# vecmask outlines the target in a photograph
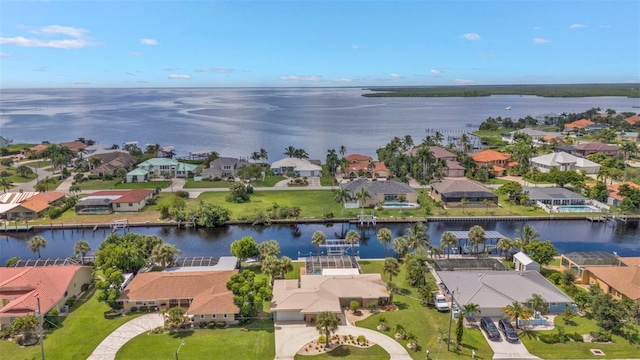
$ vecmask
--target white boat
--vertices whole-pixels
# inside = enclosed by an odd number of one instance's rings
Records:
[[[511,110],[511,108],[512,107],[508,106],[504,109],[507,110]]]

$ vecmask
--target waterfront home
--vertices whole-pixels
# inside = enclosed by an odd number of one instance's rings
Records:
[[[0,218],[4,218],[8,220],[25,219],[36,219],[45,215],[51,206],[62,202],[66,195],[60,192],[50,191],[52,192],[18,192],[20,193],[11,192],[0,195]]]
[[[444,170],[444,177],[464,177],[466,169],[458,162],[456,155],[443,148],[439,146],[429,146],[429,150],[432,152],[434,157],[436,161],[443,161],[447,164]],[[410,156],[416,156],[420,148],[421,147],[417,147],[404,153],[405,155]]]
[[[569,269],[576,274],[576,278],[575,282],[579,284],[588,284],[588,277],[584,270],[588,267],[597,267],[626,266],[619,257],[612,253],[601,251],[591,251],[589,252],[573,252],[566,254],[561,254],[560,261],[560,270],[563,271]]]
[[[225,287],[233,275],[239,272],[235,270],[202,270],[206,267],[184,267],[177,271],[169,271],[138,273],[125,288],[117,300],[125,312],[130,312],[134,307],[138,310],[143,307],[150,309],[169,309],[175,307],[185,308],[187,314],[195,322],[223,321],[229,324],[234,324],[238,322],[239,309],[233,302],[233,293]]]
[[[75,207],[76,214],[107,214],[115,212],[133,212],[142,210],[153,196],[153,191],[145,189],[134,189],[132,190],[120,190],[98,191],[93,193],[86,197],[79,199]]]
[[[564,131],[567,132],[583,130],[586,130],[587,127],[596,123],[587,119],[581,119],[564,125]]]
[[[640,115],[633,115],[635,116],[628,117],[623,120],[633,126],[640,122]]]
[[[291,175],[303,177],[318,177],[322,175],[322,166],[314,164],[310,160],[295,158],[285,158],[275,162],[271,165],[271,169],[274,175]]]
[[[630,299],[638,305],[640,305],[640,257],[620,257],[619,260],[626,266],[591,267],[587,266],[584,270],[584,274],[585,284],[593,285],[597,284],[604,292],[609,294],[614,298],[619,300]]]
[[[523,252],[521,251],[513,255],[514,267],[516,271],[528,271],[526,270],[540,271],[540,264],[532,259]]]
[[[618,183],[606,185],[606,202],[611,205],[618,206],[624,200],[623,196],[619,194],[619,187],[625,184],[632,188],[640,189],[640,185],[630,182],[621,182],[623,183]]]
[[[220,157],[210,162],[209,168],[202,170],[200,175],[204,178],[212,178],[225,179],[231,177],[235,177],[238,169],[243,166],[249,165],[248,161],[243,158]]]
[[[361,308],[366,308],[371,304],[378,306],[384,306],[390,302],[390,295],[380,274],[363,274],[359,275],[301,275],[299,280],[275,280],[273,287],[273,296],[270,310],[274,315],[275,322],[288,321],[304,321],[312,325],[319,313],[327,311],[332,313],[340,320],[342,325],[347,325],[341,309],[349,307],[351,301],[358,301]]]
[[[97,176],[114,175],[115,170],[119,168],[123,168],[127,169],[132,168],[136,161],[135,157],[131,155],[126,151],[115,149],[98,149],[85,155],[85,157],[90,164],[91,162],[90,158],[95,158],[100,159],[100,165],[93,167],[90,171],[90,173]]]
[[[581,195],[564,188],[558,187],[534,187],[522,186],[523,193],[528,195],[528,204],[540,203],[553,206],[570,205],[584,205],[587,199]]]
[[[619,131],[621,132],[616,132],[616,140],[622,142],[626,142],[628,141],[634,143],[638,142],[639,137],[639,133],[637,132],[631,132]]]
[[[85,144],[79,141],[73,141],[69,142],[63,142],[58,145],[61,147],[65,147],[72,151],[72,152],[77,153],[83,151],[86,146]]]
[[[606,144],[599,142],[593,142],[577,145],[570,145],[558,147],[555,148],[554,151],[559,152],[566,152],[576,156],[585,157],[592,154],[600,153],[606,156],[616,156],[619,150],[617,146],[613,145]]]
[[[510,144],[516,143],[516,134],[524,134],[530,136],[534,145],[539,145],[543,142],[542,139],[548,136],[558,136],[555,134],[543,131],[531,129],[532,128],[526,128],[518,130],[501,134],[502,140]]]
[[[530,160],[532,167],[536,167],[541,172],[547,173],[554,167],[561,171],[574,170],[580,172],[584,170],[586,174],[595,174],[600,170],[601,165],[584,158],[578,157],[565,152],[556,152],[531,158]]]
[[[8,327],[17,318],[36,313],[40,299],[40,313],[45,314],[54,309],[60,313],[66,312],[65,302],[70,298],[79,295],[82,291],[82,285],[92,283],[91,267],[75,265],[55,266],[11,267],[0,267],[0,318],[0,328]]]
[[[490,166],[495,176],[501,176],[505,174],[511,168],[517,164],[511,161],[511,154],[502,153],[491,149],[487,149],[470,155],[471,157],[476,163],[479,168],[485,167],[489,168]]]
[[[359,178],[339,185],[343,188],[349,191],[354,202],[356,202],[356,196],[362,189],[366,190],[370,197],[366,199],[359,200],[358,205],[366,207],[373,207],[379,205],[384,206],[385,203],[390,202],[396,203],[400,201],[410,203],[417,203],[418,193],[408,185],[400,182],[383,180],[371,181],[363,178]],[[363,205],[361,201],[365,201]]]
[[[137,165],[136,169],[133,170],[127,174],[127,182],[146,181],[153,177],[162,177],[166,174],[173,178],[185,178],[192,175],[197,167],[197,165],[179,162],[176,160],[168,158],[151,158]],[[141,174],[143,174],[141,170],[145,171],[147,175],[146,177]]]
[[[565,117],[563,115],[551,112],[552,113],[546,113],[538,115],[534,117],[538,123],[538,124],[542,123],[546,125],[555,125],[561,119]]]
[[[392,175],[390,171],[382,162],[375,162],[370,156],[358,154],[350,154],[343,157],[347,164],[344,170],[344,177],[353,178],[360,176],[382,178],[386,178]]]
[[[548,313],[556,314],[564,312],[568,308],[573,308],[573,300],[565,294],[537,271],[531,270],[527,271],[490,271],[486,272],[470,271],[444,271],[438,272],[446,291],[449,295],[455,290],[454,297],[455,302],[459,309],[470,303],[477,304],[482,316],[497,317],[503,317],[502,308],[516,301],[525,304],[534,294],[538,294],[549,303]]]
[[[462,199],[466,199],[469,206],[484,205],[483,200],[489,200],[495,204],[498,202],[498,196],[479,183],[477,182],[466,179],[444,179],[431,185],[431,195],[434,199],[443,201],[447,207],[458,206],[461,204]]]

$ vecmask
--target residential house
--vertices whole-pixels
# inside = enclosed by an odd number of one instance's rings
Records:
[[[122,168],[129,169],[133,167],[136,162],[135,157],[131,155],[126,151],[115,149],[98,149],[85,156],[88,162],[92,158],[96,158],[100,159],[100,164],[89,171],[92,175],[103,176],[107,174],[114,175],[115,170]]]
[[[168,158],[151,158],[137,165],[137,169],[142,169],[146,171],[148,175],[145,181],[153,177],[164,177],[165,174],[169,174],[173,178],[185,178],[193,175],[197,165],[179,162],[176,160]],[[138,178],[138,182],[141,172],[139,171],[133,171],[127,174],[127,182],[134,182],[134,176]]]
[[[292,175],[304,177],[318,177],[322,175],[322,167],[318,165],[314,164],[310,161],[305,159],[293,158],[286,158],[277,161],[272,164],[271,167],[272,172],[276,175]]]
[[[445,149],[439,146],[429,146],[430,151],[432,152],[434,157],[436,161],[443,161],[447,164],[444,170],[444,177],[464,177],[466,169],[458,162],[456,155]],[[405,151],[405,155],[410,156],[416,156],[419,149],[419,147],[406,152]]]
[[[585,283],[592,286],[596,284],[602,289],[604,293],[607,293],[617,300],[630,299],[638,305],[640,305],[640,257],[620,257],[619,260],[626,266],[590,267],[586,267],[584,271]]]
[[[315,323],[315,319],[319,313],[327,311],[332,313],[341,320],[342,325],[347,324],[341,309],[348,308],[351,301],[358,301],[362,308],[366,308],[371,304],[378,306],[384,306],[390,302],[390,295],[380,274],[363,274],[359,275],[301,275],[299,280],[275,280],[273,288],[273,296],[270,309],[274,314],[275,322],[290,321],[304,321],[311,324]]]
[[[606,144],[599,142],[590,142],[592,143],[587,143],[573,146],[572,154],[577,156],[586,157],[591,154],[600,153],[607,156],[617,156],[619,150],[617,146],[613,145]]]
[[[585,131],[590,132],[596,133],[606,129],[608,129],[611,127],[610,126],[605,124],[595,123],[596,124],[589,125],[584,128]]]
[[[249,164],[246,159],[242,158],[220,157],[211,162],[209,168],[205,169],[200,173],[203,178],[212,178],[225,179],[231,177],[235,177],[238,169],[242,166],[250,165]]]
[[[541,172],[547,173],[554,167],[562,171],[574,170],[579,172],[584,171],[588,174],[595,174],[600,170],[601,165],[584,158],[578,157],[565,152],[556,152],[531,158],[530,160],[532,167],[536,167]]]
[[[623,196],[619,194],[619,187],[625,184],[632,188],[640,189],[640,185],[630,182],[623,182],[621,183],[610,184],[606,185],[606,202],[611,205],[618,206],[624,200]]]
[[[168,158],[172,159],[176,154],[175,149],[175,147],[171,146],[164,146],[159,148],[158,153],[158,157],[163,158]]]
[[[467,200],[469,206],[474,206],[483,205],[484,207],[483,201],[488,200],[496,204],[498,203],[498,196],[479,183],[477,182],[466,179],[456,179],[451,178],[442,180],[431,185],[431,195],[434,199],[443,201],[446,206],[459,206],[463,198]]]
[[[596,123],[587,119],[581,119],[564,125],[564,131],[566,132],[584,130],[586,131],[586,128],[591,125],[595,124]]]
[[[233,302],[233,293],[225,287],[233,275],[238,273],[238,270],[202,271],[201,266],[192,270],[188,268],[182,268],[183,271],[169,271],[138,273],[124,289],[117,301],[123,308],[125,312],[129,312],[134,307],[138,308],[145,306],[150,308],[167,309],[180,306],[186,309],[186,314],[196,322],[224,321],[229,324],[234,324],[238,322],[239,309]]]
[[[626,121],[626,122],[633,126],[640,122],[640,115],[633,115],[635,116],[628,117],[623,120]]]
[[[546,114],[541,114],[534,117],[537,120],[538,124],[542,123],[546,125],[556,125],[559,120],[564,118],[564,116],[560,114],[554,113],[544,113]]]
[[[209,150],[198,150],[200,151],[195,151],[189,152],[189,154],[186,158],[186,159],[191,160],[204,160],[215,151]]]
[[[146,189],[135,189],[131,190],[120,190],[98,191],[93,193],[86,197],[79,199],[75,207],[76,214],[102,214],[116,212],[133,212],[142,210],[153,196],[154,191]]]
[[[391,176],[391,173],[385,165],[381,162],[375,162],[370,156],[358,154],[350,154],[343,157],[347,163],[344,172],[345,177],[354,178],[360,176],[382,178],[386,178]]]
[[[92,283],[91,267],[75,265],[68,265],[64,266],[28,267],[0,267],[0,328],[9,327],[15,319],[36,313],[38,309],[38,298],[40,303],[40,310],[43,315],[54,309],[60,313],[64,313],[66,301],[70,298],[79,295],[82,291],[82,285]]]
[[[23,219],[36,219],[44,216],[52,205],[56,204],[62,201],[66,196],[64,193],[52,191],[53,192],[25,192],[15,193],[11,192],[0,195],[0,217],[10,220]]]
[[[555,134],[543,131],[531,129],[529,128],[522,129],[502,134],[502,140],[510,144],[515,144],[516,134],[524,134],[530,136],[533,144],[538,145],[542,143],[544,139],[548,136],[558,136]]]
[[[637,143],[639,138],[639,133],[637,132],[628,132],[623,131],[619,132],[616,132],[616,140],[622,142],[627,142]]]
[[[602,251],[591,251],[587,252],[574,252],[566,254],[561,254],[560,261],[560,270],[563,271],[568,269],[573,271],[576,275],[576,279],[575,282],[579,284],[589,284],[588,274],[584,271],[587,267],[615,267],[626,266],[617,255]]]
[[[450,293],[455,290],[454,298],[458,308],[462,308],[466,305],[471,303],[478,304],[481,316],[496,317],[503,317],[502,308],[515,302],[526,303],[535,294],[541,295],[549,304],[548,312],[554,314],[562,313],[568,308],[573,308],[573,300],[561,291],[537,271],[530,270],[528,271],[490,271],[486,272],[468,271],[443,271],[438,273],[444,285],[446,292]]]
[[[71,142],[63,142],[59,144],[59,146],[68,148],[69,149],[75,153],[81,152],[86,146],[85,144],[79,141],[73,141]]]
[[[491,171],[497,176],[501,176],[505,174],[509,169],[516,165],[516,163],[511,161],[511,154],[502,153],[491,149],[487,149],[473,154],[471,154],[472,159],[474,160],[479,168],[487,167]]]
[[[523,186],[522,188],[523,192],[527,194],[529,204],[537,203],[537,202],[552,206],[571,205],[584,205],[587,199],[581,195],[561,187],[533,187]]]
[[[340,185],[341,187],[350,191],[352,197],[356,202],[356,195],[364,188],[370,196],[370,198],[364,200],[364,207],[373,207],[378,205],[382,205],[386,202],[397,202],[401,200],[411,203],[417,203],[418,193],[412,188],[406,184],[394,181],[386,181],[382,180],[376,181],[370,181],[364,178],[360,178]]]
[[[523,252],[521,251],[513,255],[514,266],[516,271],[526,271],[531,270],[540,272],[540,264],[532,259]]]

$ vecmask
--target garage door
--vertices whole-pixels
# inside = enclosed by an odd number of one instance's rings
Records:
[[[276,315],[276,320],[279,321],[304,321],[304,315],[299,311],[278,311]]]

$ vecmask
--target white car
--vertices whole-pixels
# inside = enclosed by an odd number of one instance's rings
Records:
[[[450,307],[450,305],[446,298],[443,294],[439,293],[434,296],[434,301],[436,309],[443,312],[449,311]]]

